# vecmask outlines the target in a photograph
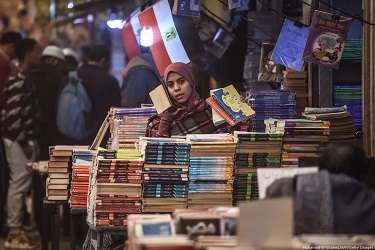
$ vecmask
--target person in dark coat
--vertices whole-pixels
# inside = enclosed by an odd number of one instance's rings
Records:
[[[129,62],[122,73],[123,81],[121,88],[121,107],[132,108],[137,108],[141,107],[141,104],[152,104],[152,101],[149,95],[149,91],[150,92],[162,83],[162,82],[151,54],[147,53],[143,53],[138,56],[133,57]]]
[[[78,76],[83,80],[83,84],[91,101],[92,107],[92,118],[89,123],[90,129],[90,134],[84,140],[80,141],[78,145],[91,145],[94,140],[96,135],[100,128],[111,107],[119,107],[121,104],[121,98],[119,85],[117,80],[115,77],[108,73],[110,66],[111,58],[109,49],[103,45],[96,45],[91,47],[88,53],[88,63],[78,68]],[[103,140],[101,145],[105,146],[108,138],[108,134]]]
[[[42,53],[41,61],[37,69],[31,73],[31,78],[36,86],[37,94],[41,109],[41,131],[44,131],[39,135],[40,153],[39,160],[49,160],[49,146],[59,145],[61,136],[57,128],[56,119],[57,102],[59,89],[60,84],[64,76],[64,55],[61,49],[54,45],[50,45],[45,47]]]
[[[362,182],[366,168],[366,156],[364,150],[351,145],[330,144],[325,149],[320,160],[319,168],[321,170],[317,173],[299,175],[293,178],[286,178],[277,180],[267,188],[267,198],[273,197],[290,196],[294,197],[295,230],[295,234],[375,234],[375,191],[367,188]]]

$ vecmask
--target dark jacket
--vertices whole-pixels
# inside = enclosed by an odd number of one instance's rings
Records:
[[[85,65],[78,69],[78,75],[82,80],[92,104],[93,116],[92,120],[89,124],[91,129],[92,129],[90,134],[80,145],[91,145],[94,139],[111,107],[119,107],[121,104],[121,99],[119,86],[118,82],[115,77],[114,77],[97,66],[93,65]],[[105,139],[102,140],[102,147],[106,143]]]
[[[343,174],[333,174],[323,170],[317,173],[301,175],[294,178],[286,178],[275,181],[267,190],[267,197],[294,196],[295,234],[323,234],[327,233],[340,234],[375,234],[375,191],[367,188],[360,182]]]
[[[40,160],[49,160],[49,146],[53,146],[59,144],[61,144],[60,139],[62,135],[58,132],[56,121],[56,116],[58,96],[60,84],[64,76],[63,68],[59,69],[60,67],[49,64],[42,62],[37,69],[31,72],[31,77],[33,82],[35,83],[37,94],[41,109],[41,130],[43,133],[39,135],[40,151]]]
[[[17,141],[22,147],[26,147],[29,141],[37,141],[40,129],[40,109],[36,93],[35,85],[31,80],[28,72],[20,67],[17,67],[11,74],[4,88],[4,104],[2,108],[1,127],[2,137],[13,141]]]
[[[121,107],[132,108],[136,108],[141,107],[141,104],[152,104],[152,101],[149,95],[149,93],[159,85],[163,83],[162,82],[157,70],[154,62],[150,54],[142,54],[135,57],[130,60],[124,71],[124,80],[121,87]]]

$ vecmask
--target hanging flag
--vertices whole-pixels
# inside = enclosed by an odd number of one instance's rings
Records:
[[[189,46],[184,46],[184,45],[174,22],[168,0],[163,0],[158,2],[137,16],[142,27],[151,28],[153,33],[153,45],[149,46],[160,75],[163,75],[165,68],[170,64],[174,62],[179,62],[188,63],[193,59],[189,58],[188,52],[194,46],[199,46],[199,44],[192,44]],[[186,40],[184,44],[188,44]]]
[[[139,8],[136,10],[126,19],[125,24],[121,32],[121,34],[125,50],[126,55],[128,56],[129,60],[134,57],[140,54],[141,53],[140,48],[140,36],[141,24],[140,24],[138,19],[138,15],[141,11],[141,9]]]

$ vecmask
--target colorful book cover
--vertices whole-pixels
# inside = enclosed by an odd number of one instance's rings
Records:
[[[280,64],[288,67],[301,72],[304,62],[302,59],[303,52],[305,47],[307,38],[309,31],[309,27],[302,26],[302,27],[297,26],[293,20],[285,19],[285,21],[276,44],[273,52],[271,58],[271,60]]]
[[[258,81],[275,82],[282,82],[283,78],[282,71],[282,66],[278,63],[271,60],[271,58],[273,51],[275,47],[275,44],[269,43],[264,43],[262,44],[259,70],[258,77]]]
[[[348,35],[352,19],[353,18],[339,17],[337,21],[332,14],[315,10],[303,55],[303,60],[309,62],[320,64],[337,69],[339,65],[344,48],[345,42]]]
[[[228,8],[231,9],[238,8],[242,6],[242,0],[228,0]]]
[[[224,88],[220,88],[212,92],[212,96],[222,109],[231,117],[234,122],[245,120],[247,119],[255,113],[253,109],[246,103],[242,102],[240,96],[232,84]]]
[[[174,0],[174,4],[173,6],[172,13],[175,15],[179,15],[188,16],[199,17],[200,15],[200,0]]]

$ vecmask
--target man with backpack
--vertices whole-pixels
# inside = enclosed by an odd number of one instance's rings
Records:
[[[121,99],[119,85],[115,77],[108,73],[110,66],[110,52],[108,48],[102,45],[95,45],[89,49],[87,63],[80,67],[77,72],[72,71],[63,81],[58,101],[57,120],[57,124],[60,132],[66,136],[65,144],[87,145],[91,145],[111,107],[119,107],[121,104]],[[102,140],[102,146],[104,146],[108,137]]]
[[[150,53],[143,53],[138,56],[133,57],[129,62],[124,70],[122,74],[123,80],[124,78],[121,88],[121,107],[132,108],[136,108],[141,107],[141,104],[152,104],[152,101],[149,95],[149,93],[159,85],[163,83],[156,68],[156,66],[152,56]]]

